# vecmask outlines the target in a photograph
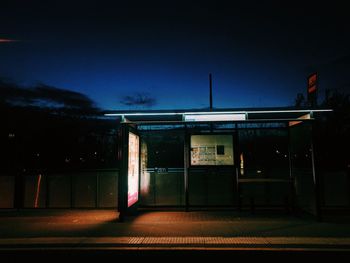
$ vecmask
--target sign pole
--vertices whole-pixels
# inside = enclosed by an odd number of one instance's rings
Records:
[[[213,109],[213,103],[212,88],[212,75],[213,74],[209,73],[209,91],[210,99],[209,97],[210,101],[210,111],[214,110]]]

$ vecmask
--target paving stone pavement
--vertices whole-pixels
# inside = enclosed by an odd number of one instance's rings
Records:
[[[71,248],[148,249],[240,249],[327,249],[350,250],[350,222],[342,221],[319,222],[309,217],[298,217],[281,213],[261,213],[253,215],[247,212],[225,211],[201,211],[183,212],[179,211],[167,212],[140,212],[137,216],[129,217],[123,222],[118,222],[118,213],[112,210],[42,210],[38,211],[28,210],[21,211],[0,211],[0,249],[39,248]]]

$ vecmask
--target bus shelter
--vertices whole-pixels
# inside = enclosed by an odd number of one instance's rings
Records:
[[[319,182],[315,161],[315,146],[313,142],[313,122],[321,115],[332,110],[323,109],[263,108],[263,109],[177,110],[123,111],[107,113],[106,116],[117,116],[119,121],[118,157],[120,168],[118,183],[118,209],[122,219],[124,215],[135,213],[139,207],[181,207],[187,211],[193,209],[218,209],[235,208],[239,209],[261,207],[282,208],[305,211],[321,218]]]

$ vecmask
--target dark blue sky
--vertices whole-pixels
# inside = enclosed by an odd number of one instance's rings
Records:
[[[305,3],[293,1],[286,5],[283,1],[246,1],[242,3],[234,1],[155,1],[20,1],[1,1],[0,12],[0,39],[15,39],[19,42],[0,43],[0,75],[26,85],[32,85],[38,82],[86,94],[104,109],[123,109],[130,108],[119,103],[123,97],[139,93],[147,93],[157,100],[156,109],[208,107],[208,72],[213,73],[214,107],[260,107],[292,105],[297,92],[305,92],[307,75],[316,70],[323,70],[325,77],[334,62],[350,55],[350,23],[345,1],[333,1],[324,5],[321,1]],[[327,76],[320,89],[331,88],[332,78]]]

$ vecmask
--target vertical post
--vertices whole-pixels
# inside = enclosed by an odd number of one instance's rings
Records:
[[[118,133],[118,160],[120,167],[120,172],[118,178],[118,201],[119,221],[123,223],[127,208],[127,187],[128,187],[127,183],[128,163],[128,127],[126,123],[122,123]]]
[[[95,200],[95,208],[98,208],[99,206],[99,173],[97,170],[96,179],[96,185]]]
[[[209,73],[209,85],[210,101],[210,111],[214,110],[213,109],[213,104],[212,89],[212,75],[213,74]]]
[[[240,153],[239,136],[238,132],[237,125],[235,125],[234,140],[234,145],[236,145],[236,147],[234,147],[234,156],[235,178],[235,188],[237,203],[237,210],[240,211],[241,211],[241,204],[239,179],[240,171]]]
[[[70,177],[70,207],[73,208],[73,175],[71,172]]]
[[[237,210],[240,211],[241,211],[241,191],[239,183],[239,170],[237,166],[236,167],[236,186],[237,202]]]
[[[346,166],[347,170],[347,184],[348,200],[348,208],[350,208],[350,165],[348,162],[347,164],[347,168]]]
[[[322,221],[321,209],[320,196],[320,187],[318,174],[316,173],[315,160],[314,143],[313,132],[313,128],[312,123],[310,128],[311,136],[311,140],[310,144],[311,148],[311,154],[312,170],[314,187],[315,199],[315,209],[316,217],[318,221]]]
[[[45,182],[45,189],[46,187],[45,194],[45,208],[49,208],[50,200],[49,200],[50,198],[50,194],[49,196],[50,191],[49,178],[50,178],[49,173],[47,170],[45,178],[46,179]]]
[[[290,194],[291,196],[290,205],[293,212],[295,209],[296,194],[295,179],[293,175],[292,158],[291,141],[291,137],[290,133],[291,131],[291,127],[289,127],[287,128],[288,144],[288,159],[289,171],[290,189]]]
[[[156,205],[157,203],[157,198],[156,194],[157,196],[156,188],[157,190],[156,183],[156,169],[153,169],[153,172],[151,175],[152,184],[153,188],[152,186],[153,198],[153,204]],[[152,175],[153,174],[153,177]]]
[[[189,174],[188,168],[189,170],[189,136],[187,133],[187,129],[185,124],[185,128],[184,147],[184,183],[185,201],[185,210],[186,212],[189,211],[189,182],[188,178]]]
[[[209,108],[211,112],[213,109],[213,104],[212,89],[212,75],[213,74],[209,73],[209,101],[210,99],[209,104],[210,108]],[[210,123],[210,131],[212,134],[213,130],[213,123]]]

